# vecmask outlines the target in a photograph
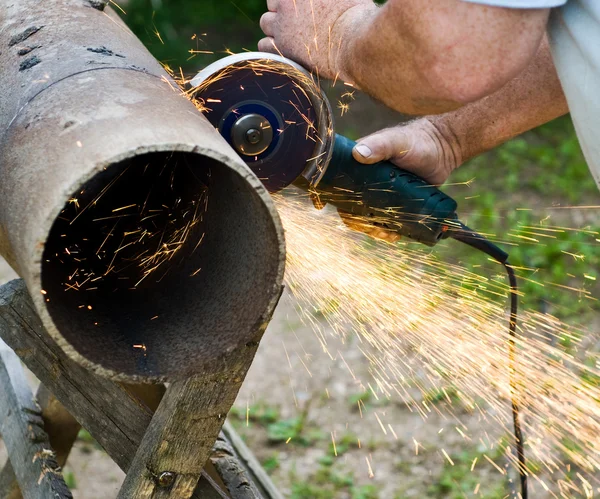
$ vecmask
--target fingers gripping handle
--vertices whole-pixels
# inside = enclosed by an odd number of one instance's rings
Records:
[[[334,205],[340,210],[365,219],[371,223],[427,245],[432,246],[447,235],[448,225],[457,220],[456,211],[457,205],[454,200],[416,175],[401,169],[387,161],[369,165],[361,164],[353,158],[352,151],[356,143],[340,135],[336,135],[333,148],[333,153],[325,174],[316,187],[320,200]]]

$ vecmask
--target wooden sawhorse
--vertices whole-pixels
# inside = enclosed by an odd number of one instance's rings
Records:
[[[222,373],[196,375],[167,385],[125,385],[99,377],[69,359],[44,330],[23,282],[17,280],[0,287],[0,432],[8,451],[9,461],[0,474],[0,499],[32,498],[41,499],[60,499],[73,497],[63,479],[61,470],[82,426],[87,430],[126,474],[118,499],[156,498],[235,499],[283,499],[267,475],[230,426],[225,424],[215,443],[214,428],[219,429],[227,414],[219,411],[220,406],[230,408],[238,389],[227,391],[228,383],[241,384],[247,368],[240,368],[241,379],[227,380]],[[24,363],[41,382],[35,399],[28,384],[20,360]]]

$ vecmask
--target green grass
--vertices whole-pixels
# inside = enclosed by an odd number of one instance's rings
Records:
[[[447,386],[449,387],[439,388],[433,388],[424,394],[424,401],[434,404],[453,403],[461,400],[457,389],[453,386]]]
[[[275,453],[270,456],[264,460],[261,463],[266,472],[270,474],[280,467],[280,464],[279,453]]]
[[[63,476],[65,483],[70,490],[74,490],[77,489],[77,484],[76,479],[74,473],[70,470],[68,470],[63,473]]]
[[[435,478],[435,482],[428,487],[428,497],[451,499],[461,499],[472,496],[474,491],[479,483],[479,497],[491,499],[501,499],[507,497],[507,488],[504,480],[504,476],[499,474],[477,449],[467,449],[458,453],[450,454],[453,464],[445,460],[441,475]],[[482,480],[478,473],[471,472],[471,468],[475,459],[477,458],[476,467],[486,467],[493,470],[486,480]],[[500,460],[502,453],[498,451],[492,454],[486,454],[501,467],[503,463]]]
[[[246,436],[246,432],[252,430],[253,425],[257,425],[265,429],[268,443],[272,445],[286,444],[299,445],[305,447],[310,446],[326,438],[326,434],[318,428],[312,426],[307,423],[309,406],[305,407],[296,417],[281,419],[279,409],[263,402],[259,402],[250,406],[245,410],[234,406],[229,413],[230,419],[236,428],[241,433],[242,437]]]
[[[306,480],[299,480],[296,474],[293,470],[290,477],[292,485],[291,499],[334,499],[343,495],[355,499],[379,499],[379,488],[372,484],[360,485],[356,484],[354,475],[350,472],[345,472],[337,468],[331,464],[321,464],[316,473]]]
[[[239,421],[244,421],[247,419],[249,424],[254,423],[264,426],[277,422],[280,417],[279,408],[269,405],[261,401],[251,405],[246,410],[242,409],[236,406],[232,407],[229,414],[231,416]]]

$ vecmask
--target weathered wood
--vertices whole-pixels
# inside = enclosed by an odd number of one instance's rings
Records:
[[[148,498],[176,497],[181,498],[191,497],[223,424],[225,417],[235,400],[244,375],[235,369],[230,372],[211,376],[205,375],[197,375],[175,382],[170,385],[157,410],[138,450],[135,459],[119,494],[119,499],[126,499],[131,497]]]
[[[284,499],[283,495],[277,489],[264,469],[230,423],[226,421],[222,430],[222,434],[215,445],[215,451],[209,460],[213,463],[227,485],[228,491],[233,499],[249,499],[258,493],[257,497],[264,497],[268,499]],[[242,480],[253,485],[251,487],[241,487],[236,490],[232,490],[232,483],[237,480],[242,484]],[[225,443],[225,447],[221,446],[221,442]]]
[[[60,467],[56,461],[54,451],[51,449],[48,436],[44,430],[40,408],[33,398],[18,357],[4,342],[0,340],[0,433],[7,447],[9,459],[13,466],[21,490],[25,499],[73,498],[63,479]],[[10,487],[9,492],[14,494],[14,488]]]
[[[36,396],[37,401],[42,409],[42,417],[44,421],[44,427],[49,437],[50,444],[55,452],[57,462],[62,468],[66,462],[72,448],[77,439],[81,426],[77,421],[66,409],[60,402],[44,385],[40,384]]]
[[[123,386],[99,377],[84,369],[69,359],[47,334],[36,313],[23,283],[14,281],[0,288],[0,335],[18,354],[29,368],[90,433],[124,471],[128,471],[152,419],[152,411],[141,399],[140,392],[135,396]],[[162,429],[146,440],[145,451],[140,450],[140,463],[153,443],[165,458],[153,457],[154,461],[150,460],[150,470],[175,471],[187,481],[186,474],[197,475],[206,454],[216,436],[200,432],[197,428],[205,428],[216,433],[235,397],[256,350],[258,343],[251,343],[229,371],[221,375],[203,376],[172,384],[173,393],[165,402],[164,412],[157,416],[157,427]],[[207,499],[227,497],[219,487],[218,473],[214,472],[217,481],[202,470],[202,476],[192,497]],[[170,445],[171,441],[157,439],[157,435],[171,439],[171,431],[175,436],[172,441],[184,439],[188,442],[179,448],[188,456],[178,455]],[[181,422],[186,410],[192,415],[202,414],[202,418],[194,415],[188,426]],[[176,416],[166,414],[169,407],[175,411]],[[163,390],[159,385],[149,390]],[[215,468],[210,462],[208,468]],[[169,497],[183,497],[178,494]]]
[[[232,446],[225,438],[222,432],[214,445],[214,449],[209,459],[213,464],[225,484],[230,495],[234,499],[258,498],[263,497],[256,486],[253,482],[247,470],[242,465],[237,458],[235,451]]]
[[[57,463],[60,467],[64,466],[71,449],[77,438],[78,433],[81,427],[79,424],[53,395],[41,383],[36,394],[36,399],[41,409],[41,413],[44,424],[44,428],[48,436],[51,448],[54,450]],[[0,474],[0,497],[7,499],[20,499],[22,496],[11,462],[9,460]]]

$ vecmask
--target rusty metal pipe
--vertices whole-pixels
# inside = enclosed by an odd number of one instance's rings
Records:
[[[285,253],[282,227],[270,196],[256,177],[190,102],[183,98],[169,76],[111,9],[94,0],[0,0],[0,247],[0,252],[25,281],[48,331],[70,357],[101,375],[127,382],[163,382],[202,371],[239,346],[258,341],[271,315],[281,291]],[[127,248],[131,235],[137,229],[149,233]],[[121,210],[128,202],[134,207]]]

